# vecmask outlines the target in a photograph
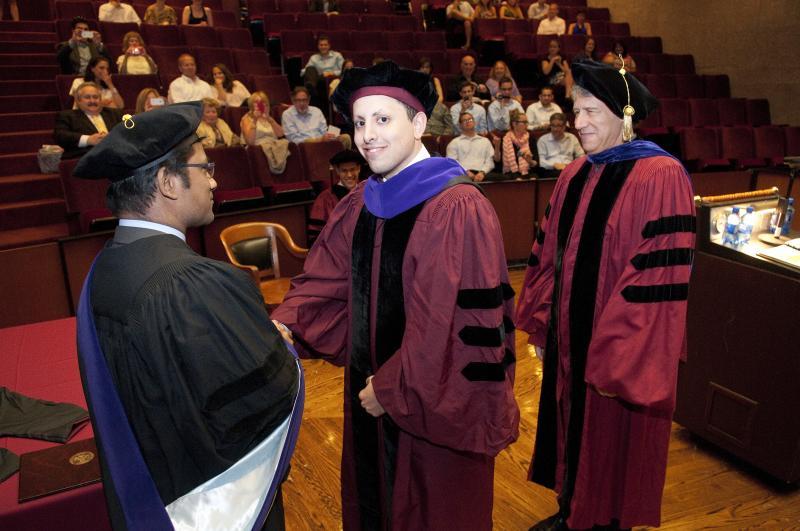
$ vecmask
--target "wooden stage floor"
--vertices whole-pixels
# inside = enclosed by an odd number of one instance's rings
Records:
[[[782,486],[689,434],[687,430],[673,423],[662,512],[662,528],[687,530],[708,529],[800,529],[800,489]],[[287,529],[292,531],[341,529],[339,470],[342,434],[343,370],[318,360],[303,361],[307,380],[305,414],[289,478],[283,487]],[[533,523],[554,513],[557,507],[554,493],[525,480],[532,453],[541,380],[541,364],[527,347],[527,335],[518,331],[515,394],[521,410],[520,438],[497,457],[495,480],[494,529],[501,531],[524,531]],[[519,291],[525,271],[520,269],[511,271],[511,285]]]

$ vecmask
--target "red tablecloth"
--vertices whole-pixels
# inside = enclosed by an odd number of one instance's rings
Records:
[[[80,380],[77,357],[75,319],[69,318],[21,326],[0,329],[0,385],[29,396],[46,400],[73,403],[85,408],[86,404]],[[15,474],[0,484],[0,530],[32,530],[58,529],[62,531],[110,530],[101,484],[99,483],[20,504],[17,502],[19,474]],[[29,439],[7,437],[0,439],[0,446],[20,454],[55,446],[54,443]],[[91,425],[87,423],[69,442],[93,437]]]

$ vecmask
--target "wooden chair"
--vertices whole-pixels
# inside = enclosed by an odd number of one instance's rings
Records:
[[[258,285],[267,304],[279,304],[282,300],[283,295],[288,288],[288,279],[281,279],[278,244],[278,239],[290,254],[298,258],[305,258],[309,250],[296,245],[288,231],[283,225],[267,222],[248,222],[229,226],[220,233],[220,238],[228,258],[233,265],[250,274],[257,286]]]

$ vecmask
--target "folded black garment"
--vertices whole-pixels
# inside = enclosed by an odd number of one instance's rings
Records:
[[[79,425],[88,420],[89,416],[86,410],[76,405],[68,403],[58,403],[32,398],[12,391],[4,387],[0,387],[0,437],[8,436],[38,439],[54,442],[64,443],[69,439]]]
[[[15,473],[19,468],[19,457],[14,453],[4,448],[0,448],[0,483]]]

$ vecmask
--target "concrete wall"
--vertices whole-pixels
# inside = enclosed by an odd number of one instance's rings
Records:
[[[724,73],[730,76],[732,95],[736,97],[767,98],[770,103],[773,123],[800,124],[800,0],[588,0],[588,5],[594,7],[609,7],[613,22],[630,22],[632,35],[661,35],[665,53],[693,53],[698,74]]]

